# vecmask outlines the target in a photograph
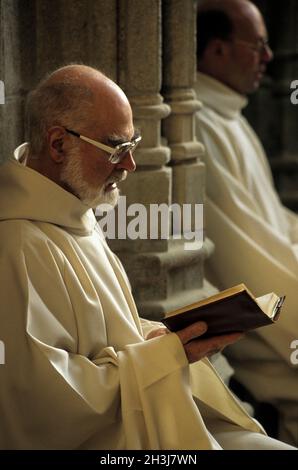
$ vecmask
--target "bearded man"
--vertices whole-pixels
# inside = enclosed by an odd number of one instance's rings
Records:
[[[287,445],[266,436],[261,426],[246,413],[218,377],[205,357],[240,338],[238,333],[207,339],[199,339],[208,327],[201,321],[174,334],[154,323],[140,320],[130,290],[128,280],[120,263],[107,246],[98,226],[92,209],[101,203],[115,204],[118,196],[117,183],[136,169],[132,153],[140,139],[133,125],[131,107],[123,91],[99,71],[83,65],[70,65],[57,70],[39,84],[29,97],[27,108],[27,124],[28,144],[22,144],[0,170],[0,259],[1,292],[0,309],[1,339],[5,345],[6,361],[1,367],[0,408],[0,446],[4,449],[206,449],[243,448],[290,449]]]

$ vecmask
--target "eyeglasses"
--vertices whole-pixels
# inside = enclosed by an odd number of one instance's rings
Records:
[[[245,46],[250,47],[251,49],[259,54],[263,54],[266,51],[271,51],[268,40],[263,38],[259,38],[255,43],[239,39],[234,39],[233,41],[241,45],[242,44]]]
[[[143,137],[139,136],[131,141],[124,142],[119,144],[114,147],[111,147],[96,141],[80,134],[71,129],[65,128],[66,132],[85,141],[98,148],[110,154],[109,161],[114,164],[121,162],[127,154],[129,152],[133,153],[138,145],[142,138]]]

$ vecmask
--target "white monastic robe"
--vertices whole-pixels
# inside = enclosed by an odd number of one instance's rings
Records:
[[[145,341],[143,331],[123,268],[104,240],[92,212],[75,197],[47,178],[17,161],[27,148],[21,145],[16,152],[0,169],[0,340],[5,344],[5,364],[0,365],[0,449],[216,449],[220,447],[207,429],[204,420],[209,412],[201,412],[197,405],[216,414],[219,422],[236,424],[244,429],[263,434],[264,430],[240,407],[206,359],[190,367],[178,337],[174,333]],[[148,331],[153,325],[144,321],[143,325]]]
[[[277,405],[285,400],[292,403],[290,419],[294,421],[292,438],[298,444],[298,376],[297,369],[291,361],[291,342],[298,339],[298,262],[297,258],[298,226],[298,217],[283,206],[274,188],[269,165],[259,140],[241,113],[242,109],[247,103],[247,99],[211,77],[198,72],[196,87],[197,98],[204,104],[197,114],[197,137],[205,146],[206,179],[207,193],[205,208],[207,233],[215,244],[215,250],[208,263],[209,278],[220,290],[242,282],[257,296],[273,292],[287,296],[279,321],[273,326],[262,328],[248,336],[242,341],[228,348],[230,358],[238,376],[242,381],[258,399],[272,401]]]

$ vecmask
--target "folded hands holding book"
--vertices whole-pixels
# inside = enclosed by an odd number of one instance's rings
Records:
[[[220,351],[230,344],[231,344],[240,339],[244,335],[241,333],[231,333],[223,335],[215,336],[208,338],[200,338],[207,332],[207,323],[202,321],[198,321],[180,330],[176,331],[176,333],[182,344],[189,363],[196,362],[205,357],[208,357]],[[166,334],[171,332],[166,328],[161,328],[152,331],[145,339],[149,339]]]
[[[257,328],[274,323],[278,318],[284,299],[273,293],[257,298],[256,299],[243,283],[208,298],[182,308],[168,314],[162,321],[168,329],[163,328],[152,333],[147,339],[164,334],[170,331],[176,332],[183,346],[189,362],[195,362],[220,350],[241,338],[245,332]]]

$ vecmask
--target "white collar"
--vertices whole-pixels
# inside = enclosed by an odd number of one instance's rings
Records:
[[[97,222],[92,210],[82,203],[78,198],[67,191],[45,176],[25,165],[25,161],[28,149],[28,144],[26,143],[21,145],[15,150],[14,155],[1,165],[0,172],[0,220],[17,219],[24,219],[50,223],[63,227],[68,230],[82,234],[91,234]]]
[[[220,114],[230,119],[234,119],[238,117],[244,107],[247,105],[248,101],[244,95],[241,95],[217,80],[205,74],[198,72],[197,75],[197,80],[195,84],[195,90],[197,94],[197,98],[204,104],[213,109]]]

